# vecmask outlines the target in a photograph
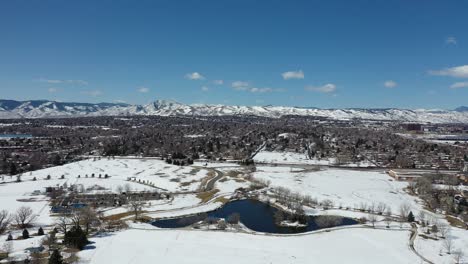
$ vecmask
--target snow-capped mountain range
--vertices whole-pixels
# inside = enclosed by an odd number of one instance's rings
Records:
[[[391,108],[387,109],[359,109],[355,108],[341,109],[326,109],[278,106],[236,106],[201,104],[184,104],[172,101],[160,100],[144,105],[133,105],[121,103],[100,103],[96,104],[86,103],[75,103],[40,100],[23,101],[7,100],[0,100],[0,119],[28,118],[69,117],[98,116],[122,116],[145,115],[172,116],[216,116],[239,115],[250,115],[276,118],[287,115],[308,116],[320,117],[337,120],[363,119],[370,120],[389,120],[409,122],[454,123],[468,123],[468,107],[460,107],[454,110],[431,110],[421,109],[415,110]]]

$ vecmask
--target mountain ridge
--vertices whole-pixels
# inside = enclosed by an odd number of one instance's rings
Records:
[[[394,108],[347,108],[323,109],[312,107],[262,106],[237,106],[205,104],[185,104],[169,100],[159,100],[143,105],[135,105],[123,103],[93,103],[61,102],[49,100],[35,100],[21,101],[0,99],[0,119],[27,118],[75,117],[92,116],[118,116],[149,115],[166,116],[217,116],[240,115],[249,115],[276,118],[288,115],[305,116],[311,116],[336,120],[344,120],[359,119],[372,120],[435,123],[468,123],[468,107],[459,107],[454,110],[428,109],[418,109],[414,110]]]

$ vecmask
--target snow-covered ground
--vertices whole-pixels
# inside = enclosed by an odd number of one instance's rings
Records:
[[[49,225],[55,221],[50,215],[50,208],[48,200],[44,193],[46,187],[51,187],[76,184],[81,185],[86,189],[98,186],[105,189],[99,192],[116,192],[118,187],[127,185],[133,190],[144,191],[158,190],[153,187],[136,182],[139,180],[151,182],[158,187],[171,191],[193,191],[198,188],[202,179],[207,176],[209,169],[194,167],[183,167],[170,165],[161,160],[149,159],[111,159],[103,158],[98,160],[90,159],[26,173],[21,176],[21,182],[16,182],[16,177],[4,176],[0,186],[0,210],[7,210],[12,214],[21,206],[31,207],[37,216],[35,225]],[[200,200],[194,196],[189,198],[179,196],[167,207],[182,207],[197,204]],[[135,181],[126,181],[129,177],[137,179]],[[160,204],[161,210],[168,209]],[[110,175],[108,179],[103,178],[106,174]],[[34,190],[42,194],[34,195]],[[117,210],[127,210],[124,208],[118,208]],[[50,175],[51,180],[45,179]]]
[[[335,161],[332,159],[309,159],[305,153],[285,152],[281,152],[267,151],[263,150],[255,155],[254,160],[255,162],[266,163],[270,163],[293,164],[297,164],[318,165],[332,165]]]
[[[270,151],[262,150],[254,156],[254,161],[258,163],[284,164],[299,165],[336,165],[336,161],[335,158],[331,158],[321,159],[314,158],[310,159],[306,153],[286,152],[282,152]],[[371,162],[365,161],[355,163],[348,163],[342,164],[339,166],[354,167],[376,167]]]
[[[421,254],[427,258],[435,263],[442,264],[449,264],[456,263],[454,260],[457,251],[462,250],[465,255],[464,257],[464,261],[468,261],[468,256],[465,254],[468,254],[468,231],[457,228],[451,228],[448,237],[453,240],[453,244],[451,250],[451,254],[447,254],[447,250],[444,244],[445,244],[444,239],[435,240],[418,237],[415,242],[415,249]]]
[[[281,167],[259,166],[254,174],[254,177],[271,181],[271,186],[280,186],[288,188],[296,192],[316,198],[320,201],[326,200],[330,200],[337,206],[342,205],[343,207],[358,208],[363,202],[369,206],[373,203],[376,205],[381,202],[390,207],[393,213],[398,213],[401,204],[408,203],[415,214],[419,211],[422,207],[418,199],[406,193],[403,189],[408,186],[406,182],[395,181],[384,172],[334,169],[327,169],[316,171],[303,171],[295,172],[286,167]]]
[[[171,191],[192,191],[197,189],[202,178],[206,176],[208,172],[207,169],[188,166],[181,167],[168,164],[161,160],[153,159],[114,159],[102,158],[97,160],[89,159],[64,165],[49,168],[26,173],[22,177],[23,180],[30,180],[35,177],[39,180],[45,179],[49,175],[54,179],[59,179],[63,174],[69,185],[70,184],[78,183],[86,186],[95,184],[104,185],[111,191],[115,192],[115,188],[119,185],[125,184],[126,178],[134,178],[137,180],[152,182],[157,187]],[[146,186],[135,183],[134,187],[140,190],[144,190]],[[105,174],[109,175],[110,179],[104,179]],[[93,173],[95,178],[90,178]],[[98,177],[101,173],[101,179]],[[8,180],[9,176],[4,179]]]
[[[31,237],[28,239],[22,240],[22,239],[10,241],[6,241],[8,235],[6,234],[0,236],[0,251],[5,251],[8,246],[11,253],[9,256],[11,260],[15,260],[19,260],[17,261],[24,260],[30,253],[24,250],[29,248],[33,248],[41,246],[41,243],[45,236],[31,236],[38,230],[30,229],[29,230]],[[15,231],[11,233],[13,237],[16,238],[21,236],[21,231]]]
[[[353,228],[293,236],[269,236],[238,233],[180,230],[164,230],[153,228],[149,230],[133,230],[132,228],[147,228],[147,225],[130,225],[132,229],[93,239],[95,249],[87,249],[80,253],[82,263],[141,263],[156,259],[171,263],[216,263],[220,262],[277,263],[311,263],[311,259],[319,263],[420,263],[420,259],[408,248],[409,231],[399,230],[398,223],[393,223],[391,230],[372,230],[360,228]],[[129,177],[137,180],[148,181],[171,192],[196,191],[204,179],[222,175],[213,186],[216,191],[206,204],[194,193],[175,194],[170,200],[152,201],[142,209],[147,211],[146,215],[155,218],[173,217],[213,210],[223,205],[221,197],[229,197],[237,188],[249,187],[250,183],[245,177],[250,173],[234,163],[197,163],[193,166],[180,167],[167,164],[162,160],[129,158],[125,159],[91,159],[36,171],[22,175],[22,182],[16,183],[16,178],[6,176],[0,186],[0,210],[6,209],[13,214],[20,206],[30,206],[38,216],[33,231],[39,227],[51,224],[55,221],[50,215],[47,197],[42,194],[32,194],[36,190],[43,192],[45,187],[80,184],[86,189],[97,185],[105,188],[105,192],[116,192],[118,186],[128,184],[134,190],[156,190],[152,187],[133,181],[126,181]],[[349,210],[341,210],[336,207],[360,208],[362,203],[367,205],[383,203],[390,207],[393,214],[398,214],[400,205],[406,203],[417,217],[419,210],[424,210],[421,201],[405,192],[406,182],[395,181],[382,171],[366,171],[338,169],[325,169],[316,171],[298,166],[265,166],[258,166],[253,174],[255,178],[269,180],[272,187],[281,186],[322,201],[332,200],[336,209],[327,210],[307,208],[306,212],[315,215],[320,214],[339,215],[357,218],[370,216],[366,213]],[[415,245],[416,250],[435,263],[451,263],[453,257],[446,254],[438,255],[443,242],[417,237]],[[11,241],[15,257],[24,256],[24,248],[38,245],[39,238]],[[468,231],[452,228],[451,236],[454,240],[454,249],[468,248]],[[288,152],[281,155],[293,164],[304,164],[304,160]],[[105,209],[106,216],[129,211],[124,207]],[[442,216],[426,212],[430,218],[439,218],[440,223],[446,223]],[[385,229],[384,217],[379,216],[377,226]],[[0,237],[0,248],[4,246],[6,235]],[[180,252],[191,252],[188,256]],[[109,179],[104,179],[105,174],[109,175]],[[51,180],[45,179],[50,174]]]
[[[81,263],[111,263],[116,264],[139,263],[146,263],[150,260],[168,263],[227,263],[245,263],[254,264],[277,263],[281,264],[288,263],[322,263],[378,263],[407,264],[420,263],[420,259],[410,251],[407,245],[409,231],[391,231],[373,230],[356,228],[315,234],[283,237],[274,236],[252,235],[238,233],[172,230],[129,230],[93,239],[95,248],[80,252]]]

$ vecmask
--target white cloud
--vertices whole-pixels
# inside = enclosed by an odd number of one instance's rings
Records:
[[[264,93],[276,91],[276,89],[268,88],[269,87],[262,88],[258,88],[254,87],[249,89],[249,92],[256,93]]]
[[[73,84],[84,85],[84,86],[88,85],[88,82],[83,80],[67,80],[53,79],[39,78],[38,82],[45,82],[51,84]]]
[[[309,86],[305,87],[305,90],[310,91],[312,91],[324,93],[332,93],[336,91],[336,85],[334,84],[329,83],[322,86]]]
[[[112,102],[117,103],[128,103],[124,100],[115,100]]]
[[[147,93],[151,90],[149,88],[145,87],[140,87],[139,89],[138,87],[138,92],[143,93]]]
[[[468,88],[468,82],[457,82],[453,84],[449,87],[452,89]]]
[[[201,89],[203,92],[208,92],[209,91],[209,87],[205,86],[202,86]]]
[[[97,97],[103,94],[102,93],[100,90],[88,90],[86,91],[82,91],[82,94],[88,95],[92,97]]]
[[[448,76],[460,78],[468,78],[468,65],[464,65],[460,66],[448,68],[447,68],[440,70],[435,70],[429,71],[429,74],[433,75],[444,76]]]
[[[83,80],[67,80],[68,83],[77,84],[84,85],[88,85],[88,82]]]
[[[218,85],[223,85],[224,83],[224,81],[222,80],[215,80],[214,79],[213,84]]]
[[[446,44],[456,45],[457,43],[457,39],[455,37],[451,36],[446,39]]]
[[[189,73],[185,75],[185,78],[192,80],[204,80],[205,78],[204,76],[197,72],[192,72],[194,73]]]
[[[388,80],[384,82],[384,86],[387,88],[393,88],[397,86],[397,83],[395,81],[391,80]]]
[[[54,93],[58,92],[58,89],[53,87],[49,88],[48,89],[49,94],[50,93]]]
[[[249,85],[249,83],[248,82],[240,81],[235,81],[233,82],[232,82],[231,86],[236,90],[247,90]]]
[[[288,71],[281,74],[284,80],[295,79],[304,79],[304,74],[302,70],[298,70],[300,71]]]
[[[260,93],[277,92],[281,92],[286,90],[279,88],[261,87],[263,88],[255,87],[250,87],[250,85],[248,82],[242,81],[236,81],[231,84],[231,85],[233,89],[240,91],[247,91],[253,93]]]

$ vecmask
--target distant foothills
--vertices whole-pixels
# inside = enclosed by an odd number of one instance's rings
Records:
[[[431,123],[468,123],[468,107],[464,106],[451,110],[438,110],[419,109],[415,110],[392,108],[379,109],[365,108],[321,109],[317,108],[274,106],[238,106],[203,104],[186,104],[164,100],[157,100],[151,103],[142,105],[136,105],[121,103],[88,103],[62,102],[46,100],[31,100],[27,101],[5,100],[0,100],[0,119],[39,118],[50,118],[98,116],[134,116],[138,115],[155,116],[253,116],[276,118],[287,116],[307,116],[333,120],[353,120],[351,119]]]

